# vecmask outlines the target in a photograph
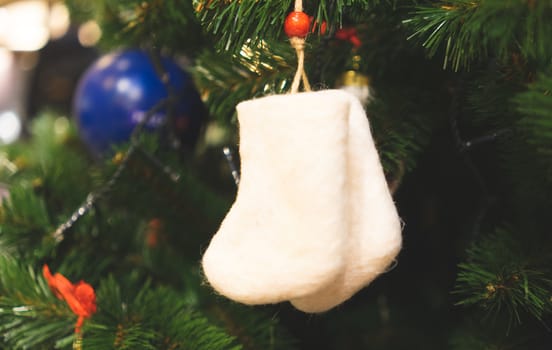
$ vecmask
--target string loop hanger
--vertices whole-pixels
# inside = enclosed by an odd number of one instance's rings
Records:
[[[306,37],[310,28],[310,19],[308,15],[303,12],[302,0],[295,0],[294,11],[287,16],[284,25],[285,32],[290,39],[291,46],[295,49],[297,57],[297,69],[291,87],[290,93],[298,93],[301,80],[303,83],[303,87],[305,91],[311,91],[311,87],[304,68],[305,49]]]

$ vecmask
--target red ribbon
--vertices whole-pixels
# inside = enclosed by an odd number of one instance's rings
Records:
[[[337,31],[335,35],[336,38],[340,40],[347,41],[348,41],[356,48],[360,47],[362,44],[357,32],[356,28],[342,28]]]

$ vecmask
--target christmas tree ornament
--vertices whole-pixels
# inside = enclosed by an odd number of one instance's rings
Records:
[[[336,80],[335,87],[347,91],[358,98],[363,105],[366,105],[371,99],[373,94],[371,90],[369,77],[360,71],[361,61],[361,56],[356,53],[362,44],[355,27],[340,28],[335,34],[335,38],[339,40],[349,42],[353,47],[352,51],[353,55],[351,61],[350,68],[346,71]]]
[[[357,29],[352,27],[348,27],[346,28],[342,28],[336,31],[335,36],[336,39],[349,42],[351,44],[352,44],[355,50],[359,48],[362,44],[362,43],[358,35]]]
[[[304,69],[304,38],[299,34],[289,39],[297,53],[298,63],[290,94],[269,96],[239,103],[237,109],[240,137],[241,176],[236,199],[204,254],[202,264],[208,282],[219,293],[236,301],[247,304],[263,304],[290,301],[297,308],[306,312],[322,312],[342,303],[384,271],[397,255],[401,245],[401,223],[390,194],[362,105],[356,97],[342,90],[311,91]],[[295,1],[295,12],[302,11],[301,1]],[[301,81],[306,92],[298,93]]]
[[[75,328],[75,333],[79,334],[85,319],[91,317],[96,311],[96,297],[95,292],[92,286],[84,281],[80,281],[75,284],[71,283],[67,278],[59,273],[52,275],[48,266],[49,265],[43,265],[43,275],[50,288],[56,297],[65,301],[78,318]]]
[[[346,257],[345,266],[337,280],[316,294],[290,301],[297,308],[306,312],[322,312],[330,309],[344,302],[386,270],[394,261],[401,247],[401,221],[396,211],[372,137],[368,120],[362,106],[357,98],[345,92],[345,97],[349,102],[348,126],[347,173],[349,235],[346,248]]]
[[[284,31],[288,37],[298,37],[305,38],[309,32],[311,25],[312,17],[310,17],[302,11],[294,11],[289,14],[286,18],[284,24]]]
[[[344,98],[334,98],[334,92],[323,91],[315,93],[270,96],[240,103],[237,107],[240,135],[241,177],[236,200],[203,256],[203,269],[210,284],[220,293],[234,300],[247,304],[275,303],[312,294],[332,283],[342,270],[348,229],[347,210],[346,172],[347,122],[348,103]]]
[[[171,59],[163,57],[156,63],[146,52],[139,50],[128,50],[105,55],[95,62],[85,73],[78,86],[74,100],[74,113],[77,119],[79,130],[83,140],[95,154],[102,154],[109,150],[112,145],[127,141],[135,127],[143,121],[147,112],[170,95],[174,98],[168,108],[162,108],[151,117],[145,125],[145,130],[157,130],[166,123],[170,122],[169,129],[173,131],[179,144],[188,148],[194,145],[205,117],[205,109],[190,76]],[[167,121],[169,112],[171,117]]]
[[[357,97],[362,104],[365,105],[370,102],[373,96],[372,90],[370,84],[370,78],[359,71],[361,58],[359,55],[354,55],[352,61],[351,69],[346,71],[337,79],[335,84],[336,88],[344,90]]]

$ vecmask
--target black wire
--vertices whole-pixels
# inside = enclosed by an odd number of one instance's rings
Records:
[[[468,152],[466,152],[467,149],[466,144],[461,137],[458,122],[461,110],[460,101],[463,94],[462,88],[458,88],[453,94],[450,108],[449,117],[450,126],[457,150],[461,156],[466,166],[469,170],[478,185],[484,196],[488,196],[489,192],[486,184],[480,172],[475,165]]]
[[[478,208],[475,213],[472,230],[472,237],[478,236],[483,221],[491,205],[494,201],[493,197],[490,192],[483,176],[473,161],[469,152],[474,146],[494,140],[508,131],[502,130],[491,134],[468,141],[464,141],[459,130],[458,121],[462,110],[460,102],[463,100],[463,81],[461,81],[458,87],[453,91],[451,104],[449,114],[449,121],[452,134],[455,142],[456,148],[468,170],[477,184],[481,192]]]
[[[180,181],[181,175],[173,170],[171,167],[164,163],[158,158],[154,156],[148,152],[142,147],[139,145],[135,148],[141,154],[153,165],[157,168],[161,170],[171,181],[176,183]]]
[[[144,127],[159,110],[165,107],[170,100],[170,96],[160,101],[146,113],[144,119],[140,121],[134,129],[130,137],[131,143],[124,155],[122,160],[116,170],[105,184],[97,190],[89,193],[84,201],[72,214],[66,221],[57,227],[53,234],[55,241],[59,243],[64,239],[64,235],[66,231],[73,227],[76,222],[90,211],[90,209],[94,207],[97,201],[107,195],[113,188],[121,176],[124,170],[126,169],[130,159],[139,147],[139,136],[143,131]]]

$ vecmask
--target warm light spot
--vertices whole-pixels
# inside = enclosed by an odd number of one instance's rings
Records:
[[[54,123],[54,131],[57,136],[65,136],[67,133],[69,129],[70,125],[69,121],[67,117],[57,117]]]
[[[49,26],[50,34],[51,38],[56,39],[64,36],[68,29],[70,25],[70,18],[69,11],[66,5],[61,2],[57,2],[52,5],[50,9],[49,20]]]
[[[0,144],[8,144],[16,141],[19,137],[22,128],[21,121],[17,115],[14,111],[6,111],[0,113]]]
[[[0,44],[1,45],[13,51],[36,51],[43,47],[47,42],[49,38],[48,17],[48,5],[46,1],[32,0],[27,0],[10,3],[3,7],[0,13]]]
[[[94,46],[98,42],[101,37],[102,33],[100,28],[97,22],[91,20],[84,23],[79,27],[78,34],[78,38],[81,45],[87,47]]]

